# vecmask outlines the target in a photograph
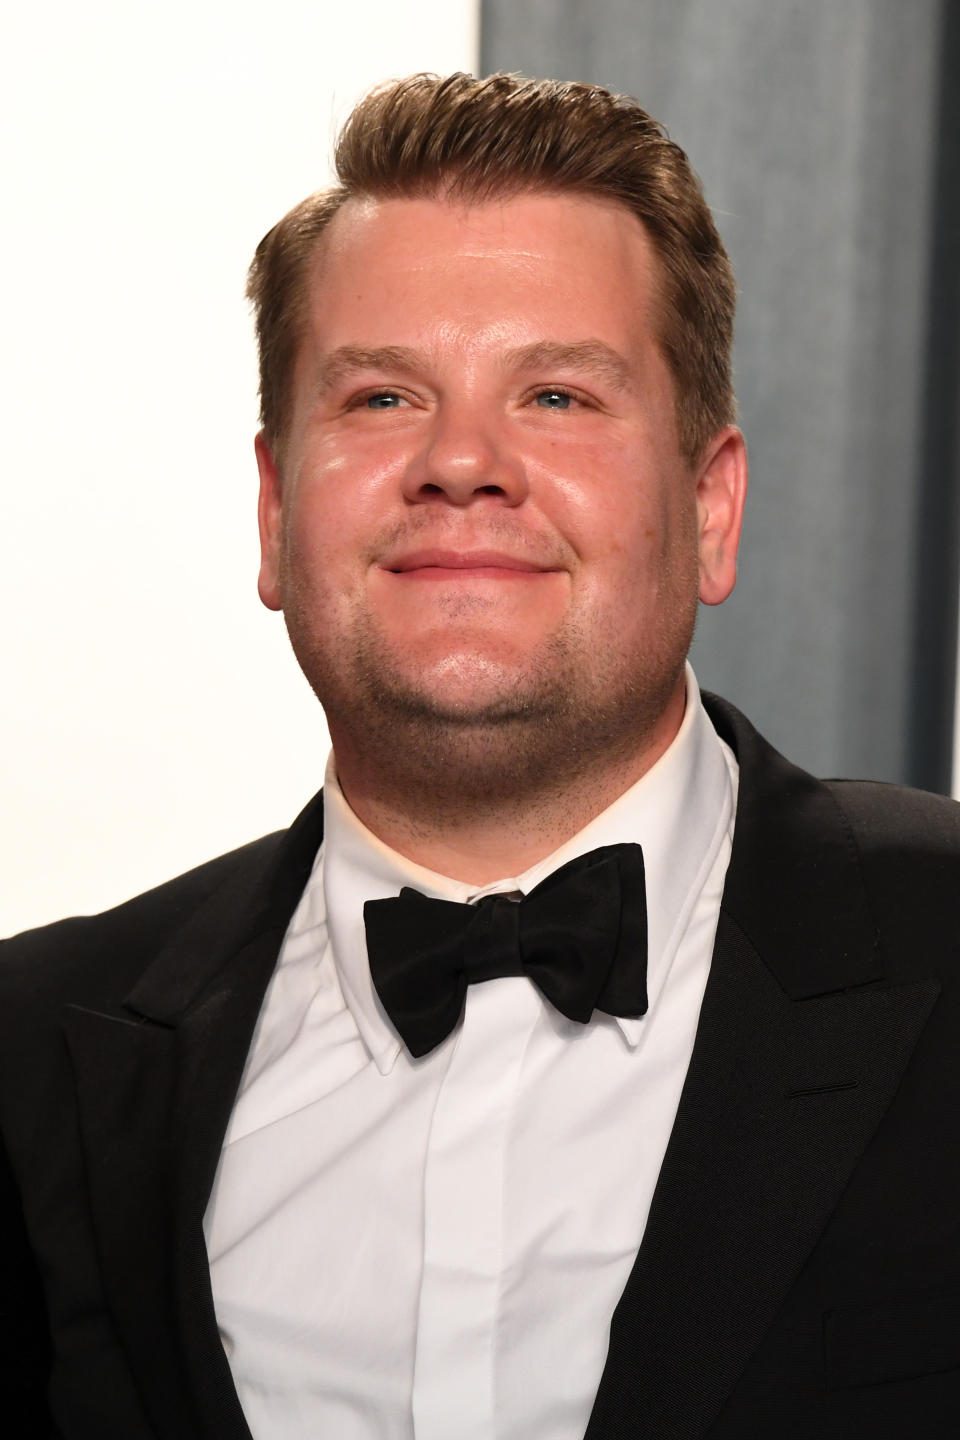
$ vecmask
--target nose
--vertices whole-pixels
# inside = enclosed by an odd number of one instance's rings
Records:
[[[480,418],[472,406],[455,407],[449,406],[439,409],[418,453],[412,457],[404,478],[403,492],[407,500],[417,504],[440,499],[458,506],[465,506],[486,495],[509,505],[519,505],[529,492],[524,464],[494,417]]]

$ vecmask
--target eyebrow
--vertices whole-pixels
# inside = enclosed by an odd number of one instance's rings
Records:
[[[504,369],[532,370],[575,369],[591,373],[621,390],[627,389],[632,378],[631,366],[621,354],[603,341],[591,339],[572,343],[541,341],[504,351],[501,362]],[[317,370],[317,387],[320,394],[328,391],[352,375],[365,370],[407,372],[423,369],[428,363],[424,352],[405,346],[366,347],[342,346],[321,358]]]
[[[628,388],[633,374],[630,364],[621,354],[603,341],[591,339],[573,343],[542,341],[506,352],[504,359],[507,366],[525,370],[545,370],[569,368],[588,372],[622,390]]]
[[[343,346],[322,357],[317,368],[317,387],[320,393],[324,393],[355,373],[367,370],[377,370],[410,371],[422,367],[424,360],[422,353],[408,347],[397,346],[369,347]]]

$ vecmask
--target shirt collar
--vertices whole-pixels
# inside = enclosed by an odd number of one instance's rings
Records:
[[[309,881],[305,919],[325,909],[330,944],[344,998],[370,1054],[383,1074],[393,1067],[401,1044],[384,1012],[372,984],[366,953],[363,910],[365,900],[394,897],[407,885],[435,898],[467,902],[495,892],[528,892],[564,863],[601,846],[633,841],[643,847],[647,894],[649,1008],[644,1018],[618,1020],[627,1044],[637,1045],[665,983],[682,936],[732,819],[734,801],[728,760],[700,700],[696,679],[688,664],[686,710],[677,736],[653,767],[611,805],[562,846],[519,876],[508,877],[481,889],[432,872],[398,854],[369,831],[350,809],[336,780],[334,757],[328,762],[324,791],[324,839],[321,861]]]

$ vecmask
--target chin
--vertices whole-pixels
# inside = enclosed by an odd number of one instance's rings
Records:
[[[430,686],[420,677],[406,685],[398,684],[394,676],[391,686],[378,686],[375,701],[384,714],[392,715],[395,720],[420,720],[457,729],[502,726],[512,721],[529,723],[536,715],[545,720],[550,713],[560,708],[560,697],[547,696],[516,677],[510,682]]]
[[[375,675],[379,687],[414,698],[421,704],[458,712],[484,708],[539,689],[551,667],[544,667],[542,655],[512,643],[474,644],[451,648],[448,639],[445,644],[376,645],[373,649],[358,656],[358,679],[368,681]]]

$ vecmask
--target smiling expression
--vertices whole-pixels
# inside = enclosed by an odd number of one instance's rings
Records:
[[[281,465],[260,437],[261,598],[284,612],[296,654],[326,709],[337,753],[361,743],[360,730],[377,704],[458,727],[561,725],[562,714],[606,743],[661,750],[682,716],[683,662],[691,638],[697,595],[713,604],[731,589],[742,488],[739,432],[723,432],[693,469],[679,454],[673,380],[657,344],[657,260],[639,220],[618,204],[581,196],[532,193],[467,205],[434,198],[349,200],[330,224],[314,261],[308,324],[296,368],[292,418]]]

